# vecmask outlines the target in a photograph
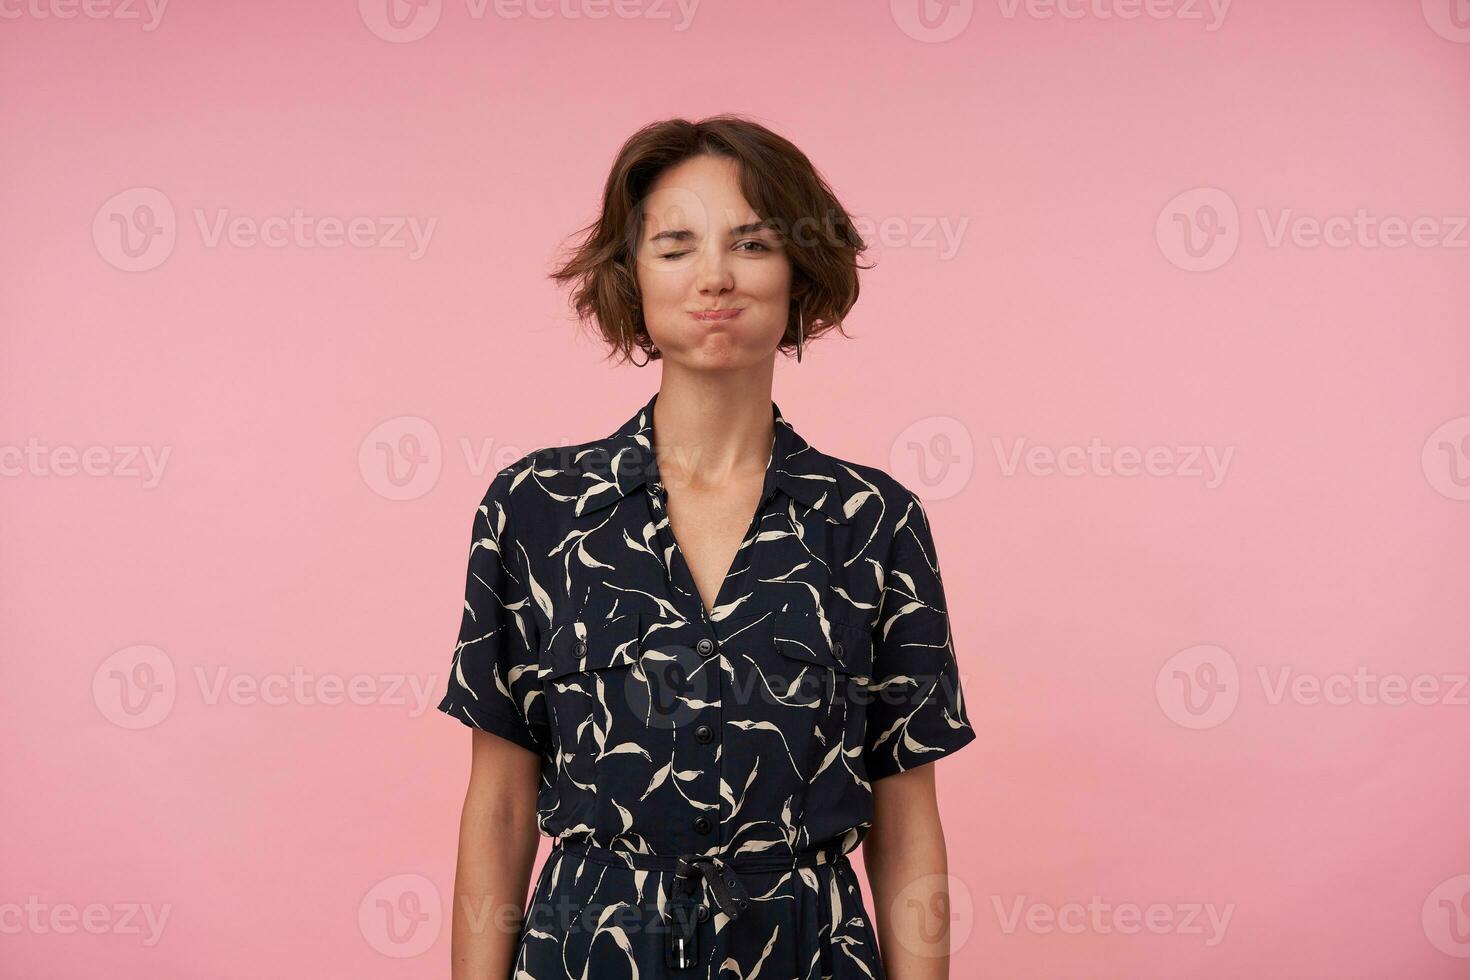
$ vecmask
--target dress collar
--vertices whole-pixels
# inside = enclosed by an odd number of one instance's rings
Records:
[[[654,448],[653,409],[658,396],[657,392],[610,436],[582,445],[573,454],[566,472],[576,479],[576,514],[583,515],[606,507],[646,485],[658,486],[660,479]],[[842,525],[849,522],[832,459],[808,444],[783,416],[773,400],[774,439],[761,500],[774,488]]]

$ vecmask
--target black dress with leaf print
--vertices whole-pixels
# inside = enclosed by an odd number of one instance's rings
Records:
[[[872,782],[952,754],[975,738],[964,705],[934,541],[920,499],[883,471],[829,457],[809,445],[771,404],[776,430],[760,503],[709,613],[674,538],[652,446],[654,396],[607,439],[532,452],[495,475],[474,518],[462,623],[441,711],[539,755],[538,828],[556,844],[541,868],[521,930],[513,977],[538,980],[672,977],[805,980],[885,977],[873,929],[848,858],[873,822]]]

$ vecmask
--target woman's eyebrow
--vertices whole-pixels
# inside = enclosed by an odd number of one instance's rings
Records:
[[[694,233],[687,229],[672,229],[659,232],[649,238],[650,243],[658,242],[663,240],[680,241],[686,241],[694,238]]]
[[[668,229],[657,233],[650,237],[649,242],[652,243],[666,240],[675,241],[687,241],[695,237],[694,233],[687,229]],[[730,229],[729,233],[732,237],[770,229],[772,223],[768,220],[743,224]]]

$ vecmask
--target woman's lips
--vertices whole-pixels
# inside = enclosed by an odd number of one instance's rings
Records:
[[[708,311],[697,311],[692,314],[696,319],[702,322],[722,322],[730,320],[738,316],[741,311],[738,309],[726,309],[728,310]]]

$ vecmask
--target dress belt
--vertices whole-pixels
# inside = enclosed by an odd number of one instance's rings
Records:
[[[716,908],[734,921],[749,905],[749,896],[740,875],[830,864],[846,860],[846,852],[835,842],[804,850],[794,855],[752,855],[728,858],[710,854],[690,853],[675,856],[616,851],[585,843],[565,843],[559,838],[555,846],[566,852],[576,853],[603,864],[640,870],[674,872],[674,879],[668,904],[669,917],[673,920],[666,949],[666,965],[677,970],[694,966],[698,960],[697,943],[697,880],[702,876],[709,885]]]

